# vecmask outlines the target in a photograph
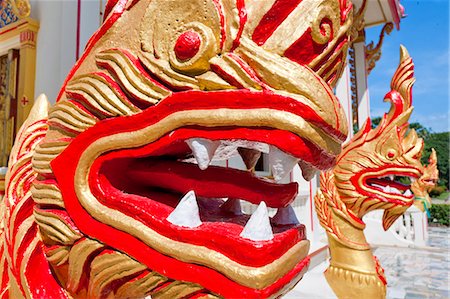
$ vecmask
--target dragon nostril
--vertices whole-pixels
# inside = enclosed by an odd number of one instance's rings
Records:
[[[201,38],[199,34],[193,30],[189,30],[181,34],[176,41],[174,49],[176,57],[180,60],[183,61],[193,58],[198,52],[201,44]]]

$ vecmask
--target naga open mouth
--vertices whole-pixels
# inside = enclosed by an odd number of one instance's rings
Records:
[[[414,168],[402,168],[387,168],[380,171],[375,174],[372,173],[362,176],[364,189],[378,197],[383,198],[401,205],[409,204],[413,202],[414,196],[410,189],[413,182],[420,177],[420,172]]]
[[[296,100],[271,93],[228,92],[188,92],[175,94],[156,105],[136,115],[105,120],[79,135],[51,164],[62,191],[66,209],[78,228],[84,233],[128,254],[154,271],[159,272],[173,279],[198,283],[207,289],[226,297],[269,297],[284,292],[302,277],[307,268],[309,243],[306,239],[304,226],[297,220],[290,204],[295,200],[298,190],[297,183],[279,183],[299,163],[305,177],[310,178],[316,170],[330,168],[339,152],[343,136],[306,107]],[[272,179],[258,177],[251,171],[218,166],[219,162],[239,153],[248,169],[253,167],[261,154],[266,152],[272,171]],[[245,215],[240,211],[239,201],[245,201],[259,206],[252,215]],[[277,209],[276,215],[269,217],[267,207]]]

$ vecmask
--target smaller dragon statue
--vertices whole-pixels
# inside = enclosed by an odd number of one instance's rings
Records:
[[[423,174],[419,179],[414,181],[411,185],[411,189],[415,196],[414,206],[423,212],[426,212],[428,217],[431,217],[429,210],[431,206],[431,199],[429,193],[436,184],[439,178],[439,172],[437,168],[437,157],[436,152],[433,147],[428,162],[430,163],[425,166]]]
[[[326,229],[331,256],[330,265],[324,275],[338,298],[386,298],[386,279],[382,268],[366,240],[364,233],[365,223],[361,220],[365,214],[376,209],[384,209],[383,226],[385,230],[414,203],[414,197],[410,186],[400,183],[397,179],[407,177],[418,180],[423,174],[423,167],[420,162],[424,141],[418,137],[416,131],[408,128],[408,120],[413,109],[411,105],[411,89],[414,82],[414,65],[406,49],[402,46],[400,52],[400,63],[391,82],[391,90],[384,98],[391,102],[391,109],[383,118],[378,127],[371,129],[371,123],[369,118],[363,127],[343,148],[334,168],[321,174],[321,187],[315,198],[316,210],[322,226]]]

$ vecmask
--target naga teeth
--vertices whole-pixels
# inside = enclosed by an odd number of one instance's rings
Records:
[[[410,190],[408,188],[408,191],[407,189],[403,195],[407,197],[411,196],[412,194]]]
[[[303,178],[307,181],[309,181],[315,176],[317,172],[316,168],[315,168],[309,164],[301,160],[298,163],[299,166],[302,172],[302,174]]]
[[[200,138],[193,138],[186,140],[187,145],[190,147],[200,169],[203,170],[207,169],[213,157],[216,150],[221,143],[217,141],[211,141],[206,139]]]
[[[266,204],[262,201],[256,210],[252,215],[248,221],[240,235],[241,237],[255,241],[267,241],[273,239],[273,234]]]
[[[229,199],[220,206],[221,210],[227,212],[231,213],[235,215],[240,215],[244,214],[242,212],[240,201],[239,199]]]
[[[261,155],[261,152],[257,150],[245,148],[238,148],[238,151],[247,169],[253,169],[257,163]]]
[[[295,165],[300,161],[296,158],[290,155],[285,153],[277,148],[271,145],[269,155],[269,164],[271,168],[273,176],[276,181],[280,181],[290,173]]]
[[[179,226],[192,228],[200,226],[202,223],[200,219],[198,206],[196,198],[194,191],[189,191],[180,201],[175,209],[171,213],[167,218],[168,221],[173,224]]]
[[[272,217],[273,222],[277,225],[299,224],[298,218],[296,216],[294,209],[289,204],[289,206],[282,208],[278,208],[277,212],[273,218]]]
[[[395,176],[391,174],[392,175],[388,175],[389,178],[392,182],[394,180]]]

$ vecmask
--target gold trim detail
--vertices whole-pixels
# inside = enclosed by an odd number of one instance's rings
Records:
[[[400,52],[400,62],[391,82],[391,93],[385,97],[393,102],[391,108],[377,128],[371,129],[370,118],[363,127],[350,141],[345,144],[334,169],[322,173],[320,188],[315,197],[315,206],[318,217],[328,236],[331,257],[329,266],[325,273],[326,280],[339,298],[386,298],[386,278],[383,270],[367,242],[363,231],[365,227],[362,217],[371,210],[384,209],[383,224],[385,230],[401,215],[406,211],[412,202],[412,198],[384,191],[369,184],[367,178],[382,178],[388,175],[409,175],[419,177],[423,170],[420,160],[423,142],[412,128],[408,133],[408,120],[412,111],[411,100],[411,92],[413,81],[413,64],[406,49],[402,46]]]
[[[373,41],[367,45],[365,47],[366,62],[367,74],[371,74],[369,73],[375,68],[376,64],[377,61],[381,58],[382,52],[381,50],[385,36],[385,34],[390,35],[394,27],[393,23],[386,23],[383,27],[379,36],[379,40],[377,44],[378,45],[374,45]]]

